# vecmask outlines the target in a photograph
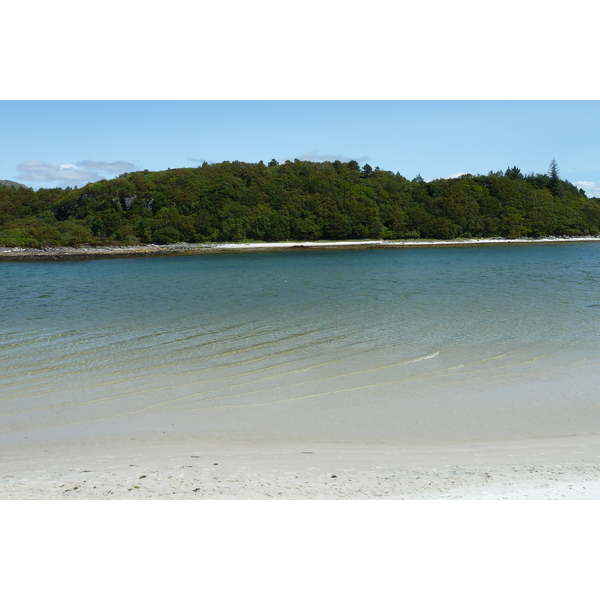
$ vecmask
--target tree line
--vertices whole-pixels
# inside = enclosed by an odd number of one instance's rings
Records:
[[[600,202],[560,177],[554,159],[546,174],[525,174],[516,166],[483,175],[464,174],[459,177],[425,182],[420,175],[410,180],[399,174],[351,161],[314,162],[295,160],[280,164],[272,159],[268,164],[233,161],[187,168],[125,173],[113,179],[91,183],[79,189],[57,188],[34,190],[22,186],[0,185],[0,246],[19,247],[158,244],[194,242],[373,239],[439,239],[500,237],[504,238],[597,235],[600,231]]]

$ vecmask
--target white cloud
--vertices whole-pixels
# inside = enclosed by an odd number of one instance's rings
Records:
[[[459,178],[460,177],[463,175],[467,174],[463,172],[460,172],[447,176],[447,179]]]
[[[586,193],[586,194],[591,196],[596,197],[600,195],[600,183],[592,181],[578,181],[574,182],[575,187],[582,188]]]
[[[105,177],[128,171],[135,170],[135,166],[131,163],[124,161],[109,162],[88,160],[80,161],[75,164],[69,163],[59,165],[52,163],[36,160],[28,160],[16,166],[19,173],[18,178],[27,181],[57,185],[63,187],[74,185],[84,185],[92,181],[96,181]]]
[[[119,174],[135,170],[135,165],[126,161],[115,161],[111,162],[101,161],[86,160],[84,161],[80,161],[76,163],[78,167],[81,167],[95,171],[100,171],[110,173],[115,173]]]
[[[46,182],[61,181],[80,182],[94,178],[94,173],[70,164],[58,165],[36,160],[30,160],[17,165],[17,168],[20,172],[19,178],[27,181]]]

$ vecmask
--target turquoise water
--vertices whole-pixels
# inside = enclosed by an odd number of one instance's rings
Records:
[[[177,434],[220,439],[403,442],[419,443],[600,433],[600,243],[568,243],[502,246],[259,252],[172,257],[51,262],[0,262],[0,442],[104,436],[114,434]]]

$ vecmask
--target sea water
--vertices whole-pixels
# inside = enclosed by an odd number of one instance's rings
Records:
[[[0,443],[73,438],[89,439],[113,435],[189,435],[207,439],[426,443],[600,433],[600,243],[557,243],[456,247],[390,248],[350,250],[296,250],[142,258],[0,263]]]

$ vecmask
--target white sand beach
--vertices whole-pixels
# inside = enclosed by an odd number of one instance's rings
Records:
[[[179,438],[163,439],[116,439],[90,443],[48,443],[0,449],[0,499],[108,499],[131,500],[151,499],[266,500],[270,499],[427,500],[433,499],[464,500],[476,499],[543,500],[600,499],[600,435],[523,440],[435,445],[379,445],[375,444],[218,442]]]
[[[373,323],[365,338],[345,326],[366,319],[370,313],[343,313],[349,307],[335,295],[326,326],[311,317],[316,296],[307,296],[298,322],[278,318],[274,327],[270,309],[256,319],[250,308],[271,297],[270,307],[286,309],[303,285],[292,288],[283,280],[277,289],[253,283],[258,292],[242,303],[245,313],[233,322],[233,333],[225,335],[184,313],[157,335],[152,309],[140,328],[120,332],[126,321],[115,322],[115,332],[105,331],[102,320],[72,338],[61,334],[82,327],[101,305],[86,305],[81,322],[71,317],[80,305],[67,305],[57,333],[23,339],[15,331],[16,346],[7,370],[3,437],[0,442],[0,499],[112,499],[371,500],[487,499],[534,500],[600,499],[600,437],[597,422],[597,337],[592,327],[582,338],[573,334],[596,322],[595,288],[587,295],[588,284],[569,310],[562,310],[564,338],[573,348],[563,355],[563,337],[545,348],[542,325],[551,321],[537,308],[549,299],[545,285],[522,310],[480,334],[481,325],[489,323],[479,287],[468,310],[461,304],[447,320],[452,326],[465,311],[472,320],[461,335],[459,326],[436,332],[428,315],[441,313],[442,302],[422,313],[413,333],[389,337],[388,302],[381,302],[382,322]],[[600,237],[533,240],[473,240],[388,242],[376,241],[251,244],[175,245],[173,253],[237,251],[301,247],[322,248],[600,241]],[[506,324],[517,339],[524,330],[530,345],[520,346],[495,334]],[[492,340],[476,346],[478,354],[471,352],[474,332]],[[429,293],[410,305],[415,313],[434,297]],[[130,300],[134,315],[147,296],[141,293]],[[54,320],[55,309],[43,299],[36,303]],[[349,338],[358,344],[346,357],[341,352]],[[209,294],[201,312],[208,322],[207,308],[216,303]],[[389,289],[381,284],[378,293],[384,300]],[[521,316],[533,315],[528,331]],[[200,286],[182,305],[199,296]],[[123,307],[106,312],[109,319]],[[102,249],[80,249],[95,255]],[[96,343],[96,333],[109,334]],[[116,264],[98,260],[103,268]],[[564,286],[573,281],[569,271]],[[298,338],[289,343],[290,331]]]
[[[211,253],[216,252],[238,252],[301,249],[341,249],[364,248],[396,248],[409,247],[520,244],[600,242],[600,236],[581,237],[508,238],[485,238],[438,240],[381,240],[303,241],[271,242],[179,243],[160,245],[150,244],[137,246],[73,247],[46,247],[42,248],[0,247],[0,260],[16,260],[20,259],[39,260],[50,260],[62,258],[124,257]]]

